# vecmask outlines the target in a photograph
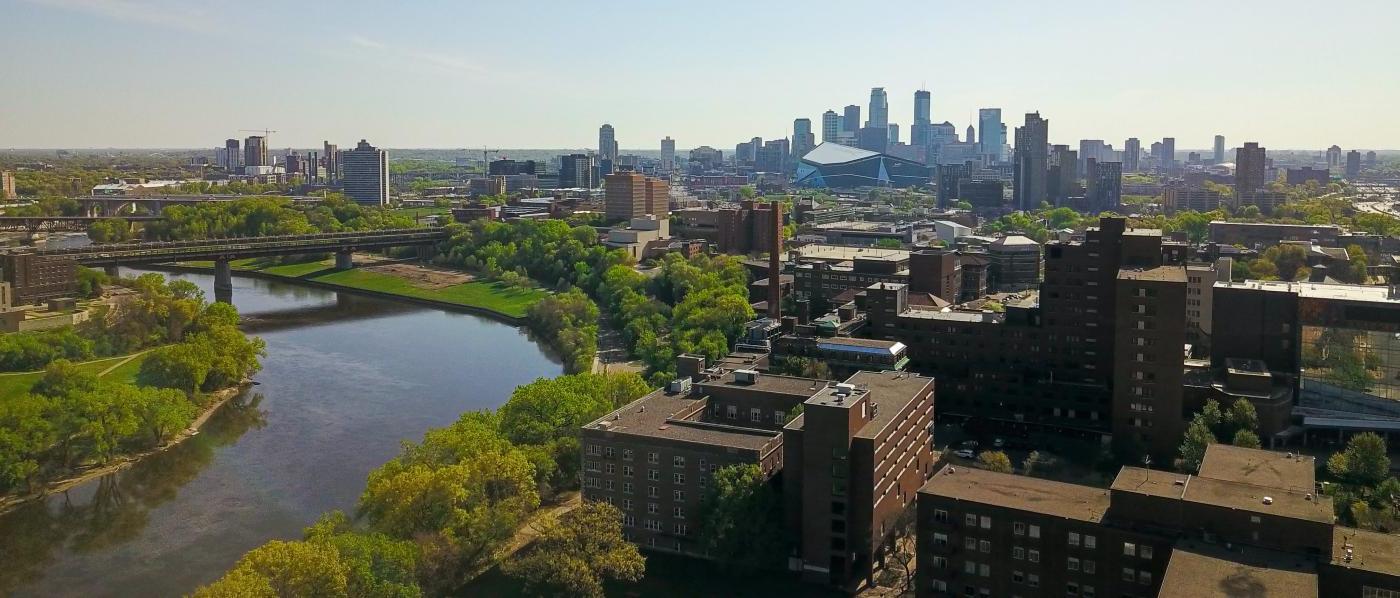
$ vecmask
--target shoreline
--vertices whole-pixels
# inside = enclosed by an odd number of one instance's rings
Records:
[[[237,385],[211,392],[212,402],[185,429],[160,445],[140,452],[119,456],[109,463],[88,469],[69,477],[47,483],[39,490],[23,494],[12,494],[0,496],[0,515],[6,514],[24,505],[70,489],[88,481],[131,467],[144,459],[169,449],[196,435],[208,420],[226,404],[252,385],[251,379],[246,379]]]
[[[329,283],[307,278],[274,274],[253,270],[240,270],[234,269],[232,275],[305,285],[326,290],[356,294],[381,299],[406,302],[432,308],[461,313],[467,313],[493,319],[506,324],[519,327],[528,325],[528,318],[524,316],[517,317],[485,307],[455,303],[346,286],[334,283]],[[166,263],[142,265],[138,267],[146,269],[188,273],[210,274],[214,271],[209,268]]]

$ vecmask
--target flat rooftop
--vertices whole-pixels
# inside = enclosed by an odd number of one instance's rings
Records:
[[[999,323],[1004,320],[1005,314],[989,311],[958,311],[952,310],[944,311],[940,309],[910,309],[898,314],[902,317],[938,320],[953,322],[974,323],[982,322],[993,323]]]
[[[828,381],[806,378],[764,373],[757,374],[751,383],[738,381],[735,372],[730,369],[720,374],[695,383],[701,390],[700,394],[704,394],[704,387],[725,387],[804,397],[810,397],[820,390],[829,386]]]
[[[948,466],[939,471],[919,490],[919,494],[937,496],[1017,510],[1095,523],[1099,522],[1109,505],[1109,493],[1103,489],[1036,478],[969,468]]]
[[[1361,302],[1400,308],[1400,295],[1392,296],[1388,287],[1380,285],[1361,285],[1251,280],[1239,282],[1216,282],[1214,289],[1247,289],[1274,292],[1295,293],[1304,298]]]
[[[1308,495],[1312,489],[1302,491],[1273,487],[1132,467],[1123,467],[1111,487],[1113,491],[1128,492],[1277,516],[1330,524],[1334,518],[1331,498]],[[1266,496],[1271,501],[1265,505]]]
[[[1280,488],[1304,492],[1313,492],[1315,488],[1315,458],[1298,454],[1237,447],[1223,444],[1208,445],[1198,476],[1202,477],[1243,483],[1270,488]]]
[[[663,388],[650,393],[585,425],[586,430],[599,430],[609,433],[693,443],[712,446],[762,451],[782,441],[780,432],[704,422],[689,419],[703,411],[708,401],[700,396],[689,394],[669,393]]]
[[[1259,550],[1231,550],[1203,544],[1182,542],[1173,548],[1158,594],[1159,598],[1196,598],[1210,596],[1265,598],[1314,598],[1319,595],[1318,581],[1315,567],[1305,561],[1304,557]]]
[[[1180,266],[1161,266],[1153,268],[1121,268],[1116,275],[1119,280],[1138,281],[1187,282],[1185,267]]]
[[[906,372],[894,371],[877,372],[873,371],[859,371],[847,379],[847,383],[855,384],[859,388],[864,387],[872,394],[871,399],[880,406],[874,418],[856,433],[857,438],[875,438],[898,417],[915,398],[927,392],[934,382],[932,378]]]
[[[831,245],[823,244],[809,244],[793,250],[803,259],[832,262],[852,261],[856,259],[894,261],[905,261],[909,259],[910,251],[905,250]]]
[[[1332,556],[1332,563],[1337,566],[1353,568],[1396,576],[1400,576],[1400,536],[1339,526],[1334,529],[1334,544]],[[1347,549],[1351,549],[1349,560]]]

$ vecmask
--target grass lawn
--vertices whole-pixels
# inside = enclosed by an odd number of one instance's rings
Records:
[[[312,277],[315,281],[341,285],[352,288],[375,291],[411,297],[441,301],[459,305],[479,307],[515,317],[523,317],[531,305],[545,297],[549,293],[539,289],[522,289],[508,288],[500,283],[475,281],[437,289],[421,288],[394,276],[361,270],[345,270]]]
[[[288,277],[301,277],[332,268],[333,266],[330,260],[322,261],[275,265],[257,268],[258,271],[269,274]]]
[[[43,376],[43,371],[37,372],[15,373],[0,374],[0,398],[11,396],[26,392]],[[120,383],[128,383],[133,382],[143,360],[144,354],[119,367],[103,377]],[[78,369],[95,375],[121,362],[127,356],[118,356],[79,363]]]
[[[392,213],[398,215],[405,215],[417,219],[431,215],[441,215],[450,213],[450,208],[428,207],[417,207],[413,208],[402,208],[391,210]]]

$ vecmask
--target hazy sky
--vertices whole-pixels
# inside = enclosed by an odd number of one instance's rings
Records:
[[[1101,137],[1120,148],[1125,137],[1176,137],[1178,149],[1209,147],[1213,134],[1224,134],[1230,147],[1252,139],[1272,149],[1400,148],[1399,2],[1392,0],[1289,1],[1285,0],[796,2],[756,1],[384,1],[0,0],[0,147],[212,147],[246,129],[274,128],[273,148],[317,146],[323,138],[346,146],[363,137],[382,147],[593,148],[601,122],[612,123],[622,148],[655,148],[669,134],[682,149],[706,144],[727,150],[743,139],[789,136],[793,118],[810,117],[819,133],[821,112],[859,103],[864,119],[870,86],[883,86],[890,94],[890,117],[907,141],[915,89],[932,90],[934,120],[954,122],[961,134],[978,107],[1001,107],[1009,135],[1028,110],[1049,118],[1052,142]]]

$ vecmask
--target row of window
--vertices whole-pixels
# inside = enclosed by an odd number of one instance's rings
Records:
[[[600,489],[612,491],[616,488],[613,480],[601,480],[595,477],[585,476],[583,483],[583,488]],[[673,501],[682,502],[686,499],[686,490],[673,490]],[[651,498],[659,498],[660,494],[659,490],[657,486],[648,486],[647,496]],[[621,491],[625,494],[631,494],[634,490],[634,485],[630,482],[623,482]],[[701,478],[701,488],[705,486],[704,482],[705,478]],[[612,500],[609,496],[604,500]]]

